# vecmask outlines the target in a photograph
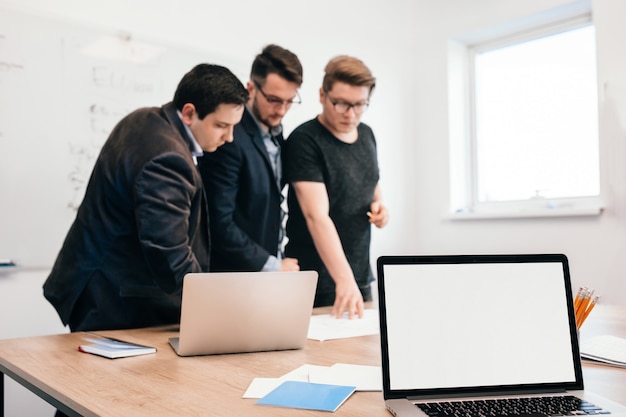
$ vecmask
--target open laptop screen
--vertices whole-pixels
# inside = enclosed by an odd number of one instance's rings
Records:
[[[496,391],[517,387],[547,387],[568,385],[572,389],[582,380],[574,324],[570,319],[571,291],[566,257],[559,255],[502,255],[498,256],[389,257],[379,259],[379,292],[381,307],[381,338],[383,342],[384,379],[389,390],[402,392],[403,397],[408,391],[429,394],[441,392],[479,392],[489,388]]]

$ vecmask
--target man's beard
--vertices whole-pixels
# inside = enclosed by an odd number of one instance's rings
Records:
[[[271,124],[270,121],[261,117],[260,112],[257,106],[257,102],[255,99],[252,104],[252,111],[256,119],[270,130],[273,128],[280,126],[280,120],[279,122],[275,124]]]

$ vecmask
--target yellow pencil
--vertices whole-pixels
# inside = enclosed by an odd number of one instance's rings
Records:
[[[576,312],[576,323],[580,323],[580,321],[588,306],[592,296],[593,296],[595,290],[591,290],[591,291],[586,292],[582,301],[577,311]]]
[[[575,312],[578,310],[579,306],[585,291],[586,291],[586,287],[579,287],[579,288],[574,301],[574,308]]]
[[[577,329],[580,329],[582,325],[590,313],[591,311],[597,303],[599,298],[599,296],[595,296],[583,314],[580,320],[580,322],[577,321]]]

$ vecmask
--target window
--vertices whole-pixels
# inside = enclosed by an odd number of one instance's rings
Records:
[[[457,79],[457,85],[451,82],[451,94],[457,94],[460,88],[465,88],[466,98],[461,110],[465,115],[451,113],[451,124],[466,121],[461,133],[451,125],[451,135],[456,131],[462,136],[462,146],[452,145],[452,166],[458,161],[464,169],[452,168],[457,184],[452,208],[461,214],[511,216],[528,215],[531,210],[535,215],[571,214],[577,210],[582,214],[598,213],[600,189],[597,82],[594,28],[588,16],[500,37],[460,48],[466,57],[455,61],[468,71],[466,76],[460,76],[458,71],[451,71],[451,77]]]

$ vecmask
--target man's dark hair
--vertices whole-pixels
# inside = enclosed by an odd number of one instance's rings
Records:
[[[256,82],[263,87],[266,77],[271,73],[276,74],[290,82],[295,82],[299,87],[303,81],[303,71],[302,66],[297,56],[292,52],[277,45],[271,44],[264,48],[260,54],[256,56],[253,62],[250,76],[251,80]]]
[[[231,71],[224,67],[218,65],[206,64],[199,64],[186,74],[181,80],[176,90],[173,101],[178,110],[182,110],[184,104],[189,103],[194,105],[199,118],[202,119],[208,114],[213,113],[220,104],[229,104],[244,105],[248,100],[249,94],[241,82]]]

